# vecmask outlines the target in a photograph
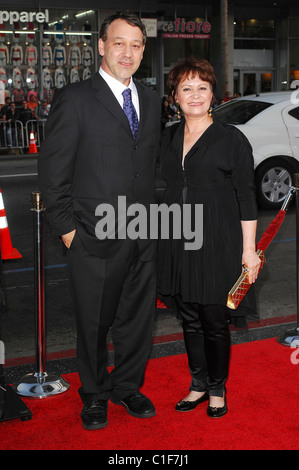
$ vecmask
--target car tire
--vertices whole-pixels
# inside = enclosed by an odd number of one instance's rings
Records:
[[[257,198],[258,204],[261,209],[280,209],[291,185],[293,185],[293,175],[296,171],[289,162],[281,158],[272,158],[261,164],[256,170],[256,182]]]

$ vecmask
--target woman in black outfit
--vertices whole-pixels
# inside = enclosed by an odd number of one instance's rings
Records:
[[[225,383],[228,375],[230,351],[229,310],[226,306],[227,294],[239,276],[244,264],[249,268],[249,280],[252,284],[257,277],[260,260],[256,254],[255,240],[257,220],[252,149],[247,139],[237,128],[212,120],[211,106],[216,80],[212,66],[205,60],[198,60],[191,58],[178,63],[169,73],[169,86],[184,115],[183,121],[166,129],[163,137],[161,151],[161,171],[166,183],[164,204],[188,204],[194,209],[196,204],[203,204],[203,243],[201,248],[194,250],[186,249],[186,240],[174,237],[160,242],[159,257],[159,287],[161,295],[172,296],[183,321],[183,330],[191,377],[191,384],[188,395],[176,404],[177,411],[191,411],[200,403],[209,400],[207,411],[210,417],[222,417],[227,411]],[[193,223],[197,220],[193,212]],[[242,303],[246,307],[246,297]]]

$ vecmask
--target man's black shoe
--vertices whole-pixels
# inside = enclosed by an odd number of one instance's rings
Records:
[[[84,429],[91,430],[100,429],[106,427],[108,423],[107,416],[108,401],[99,399],[97,400],[93,400],[89,402],[84,405],[81,414],[81,418]]]
[[[156,412],[154,406],[149,398],[148,398],[139,391],[131,393],[129,396],[119,401],[110,400],[115,404],[124,406],[129,414],[135,417],[142,418],[152,417],[156,415]]]

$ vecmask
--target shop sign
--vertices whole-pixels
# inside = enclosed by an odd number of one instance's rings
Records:
[[[165,38],[179,38],[206,39],[210,39],[211,25],[209,22],[205,21],[201,22],[193,21],[188,21],[183,18],[177,18],[173,21],[165,22],[160,22],[159,27],[162,31],[162,36]]]
[[[14,11],[8,11],[6,10],[0,11],[0,25],[7,22],[11,25],[17,22],[27,22],[25,23],[37,21],[39,23],[49,22],[49,12],[46,8],[45,12],[28,11],[20,11],[22,12]]]

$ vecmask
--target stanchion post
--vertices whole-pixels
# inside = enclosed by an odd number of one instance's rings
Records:
[[[296,274],[297,298],[296,296],[297,302],[297,325],[295,328],[286,330],[285,333],[278,337],[277,341],[283,345],[288,346],[294,348],[299,346],[299,173],[297,173],[293,175],[294,177],[294,181],[295,185],[294,190],[296,194],[295,201],[296,199]]]
[[[44,209],[40,193],[32,193],[33,213],[34,252],[35,268],[35,319],[36,323],[35,327],[36,343],[36,371],[41,374],[46,373],[46,359],[45,326],[45,309],[44,286],[44,255],[43,251],[44,247],[43,242],[43,225],[42,221]]]
[[[69,385],[62,377],[51,374],[49,376],[46,371],[45,310],[44,279],[44,252],[43,229],[43,220],[44,210],[42,198],[40,192],[32,192],[33,229],[35,281],[35,322],[36,372],[27,374],[17,383],[13,385],[14,390],[20,395],[32,398],[44,398],[63,393],[69,389]]]

